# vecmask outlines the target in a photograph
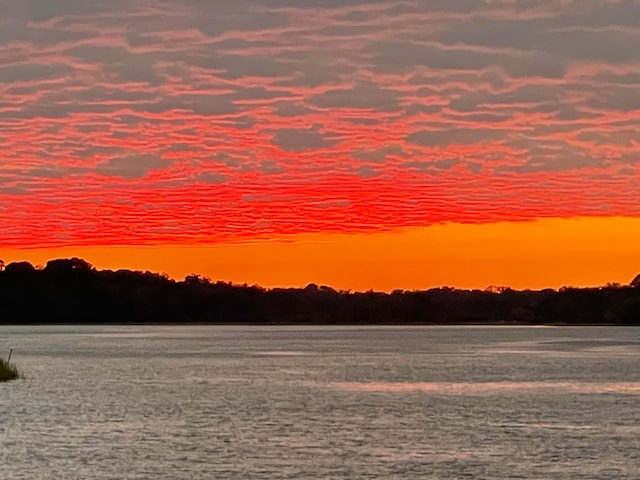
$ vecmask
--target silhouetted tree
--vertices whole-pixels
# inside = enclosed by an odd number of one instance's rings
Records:
[[[87,272],[93,270],[93,266],[84,260],[75,257],[70,259],[58,259],[49,261],[46,265],[44,270],[50,272],[57,272],[55,273],[74,271],[83,271]]]
[[[10,275],[15,274],[19,274],[30,273],[35,271],[35,267],[28,262],[22,261],[20,262],[13,262],[6,265],[4,269],[4,273]]]
[[[446,287],[420,291],[395,290],[391,293],[336,291],[329,287],[310,284],[303,288],[277,288],[268,290],[258,286],[238,285],[220,281],[213,283],[208,278],[193,274],[178,283],[164,274],[126,270],[98,271],[81,258],[51,260],[44,269],[37,269],[27,262],[9,263],[0,273],[0,323],[77,323],[180,322],[226,323],[373,324],[377,323],[436,324],[494,323],[640,324],[640,275],[628,286],[609,284],[599,288],[571,288],[516,291],[509,288],[495,288],[469,291]]]

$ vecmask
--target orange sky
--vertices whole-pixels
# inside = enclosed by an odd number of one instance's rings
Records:
[[[5,261],[26,260],[38,265],[57,257],[81,256],[101,269],[127,268],[167,273],[178,280],[191,273],[200,273],[213,279],[268,286],[303,286],[311,282],[328,285],[341,289],[365,290],[420,289],[445,285],[463,288],[484,288],[490,285],[509,285],[515,288],[532,288],[603,285],[608,282],[628,283],[640,270],[640,218],[608,218],[544,219],[528,222],[506,222],[478,225],[452,223],[383,233],[340,235],[298,235],[279,242],[267,241],[211,246],[151,246],[147,247],[113,246],[50,248],[22,250],[2,249]]]
[[[272,286],[317,283],[344,289],[513,286],[519,288],[628,282],[640,269],[640,49],[640,2],[625,0],[448,1],[262,0],[239,1],[187,0],[112,2],[96,0],[3,2],[0,33],[0,258],[42,264],[54,257],[82,256],[100,268],[128,268],[166,272],[177,279],[196,271],[212,278]]]

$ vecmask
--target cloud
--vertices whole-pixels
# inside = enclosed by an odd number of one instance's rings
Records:
[[[353,109],[368,109],[378,111],[397,111],[398,107],[398,95],[397,91],[384,89],[376,85],[368,83],[362,83],[353,87],[333,89],[324,92],[314,96],[310,99],[310,103],[318,107],[326,109],[336,109],[340,108]]]
[[[68,68],[61,64],[49,64],[45,65],[35,64],[26,64],[23,63],[19,64],[0,66],[0,81],[6,84],[29,82],[36,80],[42,80],[58,78],[68,72]]]
[[[320,126],[314,126],[306,129],[290,128],[280,129],[276,131],[273,137],[273,142],[284,151],[291,151],[295,152],[320,149],[332,146],[336,143],[336,139],[329,135],[322,132]]]
[[[357,161],[369,161],[378,163],[387,160],[389,156],[403,157],[406,153],[401,145],[397,144],[394,144],[378,148],[368,149],[362,149],[352,152],[352,158]]]
[[[210,172],[201,172],[196,175],[196,181],[208,184],[219,184],[224,182],[228,180],[228,176],[216,173]]]
[[[138,178],[146,176],[152,170],[161,169],[171,165],[171,161],[154,155],[144,154],[132,154],[124,156],[112,158],[105,162],[100,164],[96,167],[96,172],[103,175],[112,176],[116,176],[126,178]]]
[[[503,138],[508,132],[496,129],[478,128],[453,128],[444,130],[424,130],[413,132],[406,137],[407,142],[425,146],[446,147],[452,145],[475,145]]]
[[[112,9],[116,9],[123,6],[122,0],[116,0],[108,4],[104,2],[93,0],[57,0],[53,2],[46,0],[21,0],[20,5],[16,10],[27,18],[28,20],[36,22],[44,22],[55,18],[66,17],[85,16],[108,12]]]
[[[320,231],[359,232],[448,221],[482,222],[535,218],[539,216],[640,215],[637,188],[640,171],[640,3],[635,0],[476,0],[307,0],[241,0],[230,2],[195,0],[135,1],[121,0],[5,0],[0,21],[0,195],[3,220],[17,226],[2,238],[6,245],[90,243],[218,241]],[[51,235],[63,225],[66,237]],[[69,220],[69,210],[80,213]]]
[[[460,164],[461,160],[457,158],[447,158],[443,159],[440,159],[428,161],[416,161],[406,162],[399,164],[403,168],[425,172],[436,173],[444,170],[448,170]]]

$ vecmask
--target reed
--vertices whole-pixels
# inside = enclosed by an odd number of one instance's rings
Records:
[[[21,375],[15,364],[11,363],[7,360],[0,358],[0,382],[2,382],[11,380],[16,379],[21,377]]]

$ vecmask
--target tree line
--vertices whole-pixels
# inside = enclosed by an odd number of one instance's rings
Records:
[[[41,269],[26,262],[0,263],[0,323],[9,324],[35,323],[40,324],[71,323],[157,323],[366,324],[601,324],[633,325],[640,324],[640,274],[628,285],[611,284],[595,288],[569,288],[519,291],[508,288],[491,288],[484,290],[464,290],[446,287],[417,291],[396,290],[390,293],[337,291],[329,287],[311,284],[303,288],[265,288],[210,280],[198,275],[189,275],[182,281],[176,281],[163,274],[126,270],[98,270],[81,258],[51,260]]]

